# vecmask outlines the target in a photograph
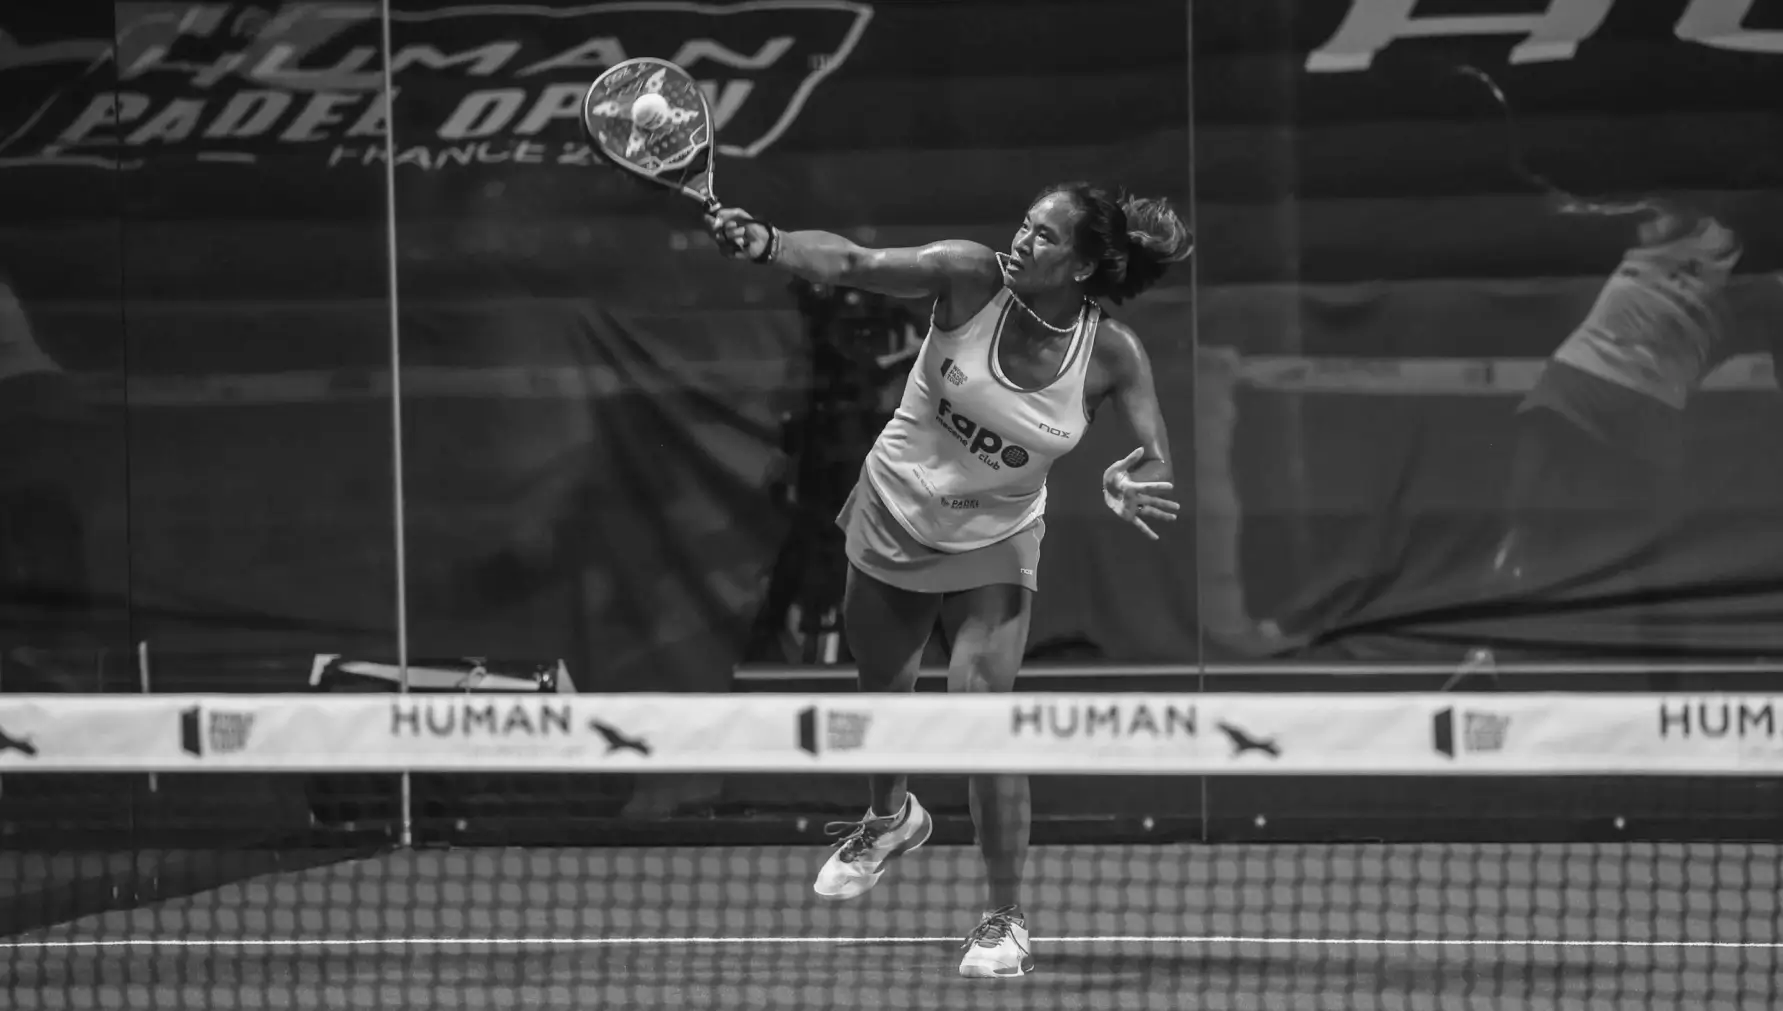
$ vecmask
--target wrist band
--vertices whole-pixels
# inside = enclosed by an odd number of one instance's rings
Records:
[[[770,223],[767,227],[769,232],[769,241],[765,244],[761,254],[752,258],[753,262],[764,265],[773,263],[778,258],[780,243],[780,231]]]

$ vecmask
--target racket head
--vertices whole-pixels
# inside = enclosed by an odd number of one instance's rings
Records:
[[[714,123],[704,92],[689,73],[670,61],[645,57],[625,60],[606,71],[587,89],[582,108],[582,124],[596,154],[608,163],[643,180],[681,192],[710,210],[718,206],[714,191]],[[632,106],[641,96],[658,93],[669,105],[668,117],[661,125],[649,130],[633,122]]]
[[[1458,64],[1451,68],[1454,73],[1482,91],[1499,112],[1504,126],[1511,170],[1524,183],[1543,192],[1552,211],[1564,215],[1615,217],[1659,214],[1662,209],[1651,196],[1622,199],[1588,197],[1559,185],[1548,175],[1535,171],[1530,165],[1516,110],[1499,82],[1486,72],[1470,64]]]

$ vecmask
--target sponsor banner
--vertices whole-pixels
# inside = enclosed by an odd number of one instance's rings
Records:
[[[1413,774],[1417,775],[1776,774],[1783,770],[1783,697],[1651,695],[1186,695],[1049,693],[1002,696],[437,695],[305,697],[269,695],[130,697],[16,696],[0,701],[0,767],[10,771],[326,770],[545,771],[1008,772],[1044,774]]]
[[[763,0],[727,5],[637,0],[577,5],[464,4],[394,12],[389,69],[397,94],[395,153],[398,162],[423,169],[514,164],[592,165],[596,161],[579,128],[580,102],[589,83],[608,67],[639,54],[670,58],[698,76],[720,128],[723,154],[752,158],[790,128],[818,83],[846,63],[872,17],[870,6],[841,0]],[[308,153],[317,167],[381,164],[390,156],[383,138],[390,124],[379,6],[300,3],[269,9],[210,3],[118,4],[115,29],[108,37],[38,38],[19,30],[0,51],[0,72],[35,84],[36,105],[12,108],[22,126],[0,138],[0,166],[51,165],[131,168],[160,154],[181,154],[204,162],[249,166],[268,153]]]
[[[614,0],[583,2],[395,4],[391,19],[389,74],[395,113],[386,107],[381,10],[376,4],[292,3],[269,9],[204,2],[123,3],[76,2],[0,17],[0,165],[126,167],[173,152],[217,164],[246,166],[268,156],[308,156],[311,167],[381,166],[388,158],[382,134],[394,118],[397,163],[416,170],[591,165],[593,156],[577,128],[581,94],[600,73],[625,59],[644,56],[673,60],[694,74],[713,108],[721,154],[747,160],[784,143],[803,149],[972,148],[1071,143],[1090,114],[1104,132],[1180,128],[1187,114],[1187,5],[1143,0],[1095,0],[1095,18],[1124,29],[1088,45],[1080,22],[1093,6],[1081,0],[900,5],[839,0]],[[1057,73],[1073,76],[1072,89],[1048,87]]]

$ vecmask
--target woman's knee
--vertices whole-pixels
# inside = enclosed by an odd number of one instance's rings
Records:
[[[956,692],[979,693],[1002,693],[1012,691],[1019,671],[1021,656],[1011,656],[1000,650],[969,651],[956,649],[956,655],[950,669],[950,690]]]
[[[949,689],[958,692],[998,693],[1013,691],[1026,648],[1031,591],[1016,585],[999,585],[985,587],[950,598],[951,614],[943,614],[953,634]]]

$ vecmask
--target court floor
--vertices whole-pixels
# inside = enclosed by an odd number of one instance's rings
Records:
[[[960,940],[975,922],[981,901],[977,853],[962,847],[928,847],[894,868],[877,889],[851,904],[822,903],[808,889],[825,848],[407,850],[290,874],[267,875],[145,908],[96,916],[0,942],[6,1008],[322,1009],[665,1008],[1301,1009],[1306,1008],[1766,1008],[1783,1006],[1783,921],[1778,890],[1783,847],[1724,843],[1698,845],[1096,846],[1036,848],[1030,860],[1029,911],[1040,972],[1020,981],[970,981],[955,976]]]

